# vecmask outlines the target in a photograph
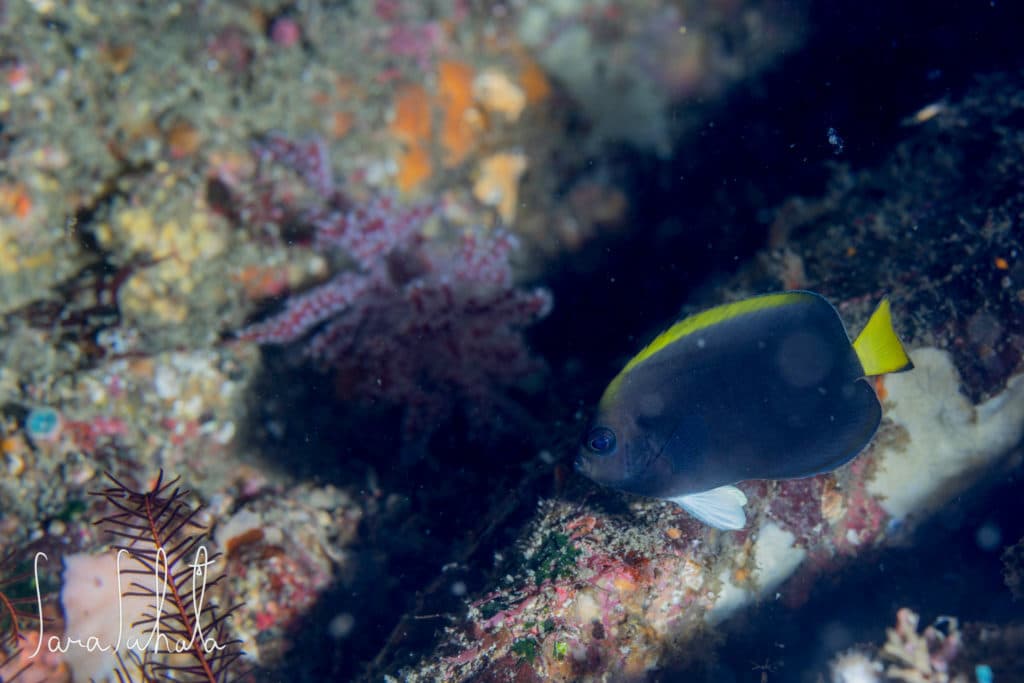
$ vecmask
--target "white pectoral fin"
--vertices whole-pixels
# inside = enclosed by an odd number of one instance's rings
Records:
[[[675,497],[667,499],[680,506],[690,514],[710,526],[725,530],[735,530],[742,529],[745,525],[746,519],[743,507],[747,502],[747,497],[742,491],[734,486],[729,485],[716,488],[705,492]]]

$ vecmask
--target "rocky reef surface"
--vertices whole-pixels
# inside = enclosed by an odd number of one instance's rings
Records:
[[[1021,593],[1020,443],[1024,429],[1024,257],[1021,242],[1024,81],[997,34],[941,72],[908,77],[921,66],[894,41],[868,56],[835,36],[875,30],[881,19],[859,10],[765,1],[365,2],[96,3],[85,0],[0,0],[0,562],[0,681],[123,680],[739,680],[909,680],[1011,680],[1020,673],[1020,621],[1006,605]],[[679,315],[765,291],[817,290],[834,302],[851,333],[887,295],[916,369],[876,381],[886,417],[870,448],[840,471],[798,481],[744,482],[749,524],[739,533],[710,530],[671,504],[604,491],[571,472],[579,434],[601,389],[643,341]],[[164,615],[180,635],[194,623],[185,606],[196,548],[208,550],[209,598],[224,608],[205,621],[239,658],[126,651],[100,658],[48,651],[49,638],[115,638],[120,618],[148,619],[152,595],[117,601],[117,546],[128,545],[127,570],[151,572],[162,547],[172,570]],[[918,27],[904,42],[930,55],[1011,17],[1001,5],[990,12],[882,17]],[[882,597],[834,619],[823,615],[868,584]],[[811,643],[788,636],[779,619],[825,634]]]

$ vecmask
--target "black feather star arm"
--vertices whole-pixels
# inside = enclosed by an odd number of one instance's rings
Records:
[[[34,611],[29,611],[29,606],[36,604],[36,596],[11,596],[9,589],[32,578],[31,572],[14,573],[16,552],[13,551],[0,558],[0,644],[17,644],[22,638],[22,629],[26,622],[36,623],[40,616]]]
[[[209,569],[221,553],[208,554],[208,529],[196,520],[200,508],[194,508],[185,500],[190,492],[177,486],[179,478],[164,482],[163,470],[149,491],[135,491],[108,473],[107,477],[113,485],[92,494],[104,497],[115,511],[96,522],[116,539],[112,549],[125,552],[138,563],[121,572],[131,582],[123,597],[152,598],[151,610],[133,624],[157,634],[157,648],[148,647],[139,667],[143,681],[193,681],[203,683],[229,683],[247,678],[249,673],[240,671],[241,641],[231,638],[228,623],[237,606],[222,610],[208,597],[225,576],[208,579]],[[131,682],[130,667],[122,660],[118,678]],[[135,665],[140,663],[133,653],[129,657]]]
[[[29,623],[38,624],[40,616],[36,611],[30,611],[30,606],[36,604],[36,595],[22,596],[14,595],[10,589],[31,579],[32,573],[14,573],[16,552],[12,551],[0,558],[0,683],[13,683],[31,667],[31,662],[16,665],[25,637],[22,629]]]
[[[8,668],[14,668],[14,661],[20,657],[17,651],[7,655],[0,654],[0,679],[0,683],[16,683],[22,676],[27,671],[31,668],[31,664],[24,664],[9,674],[3,671]]]

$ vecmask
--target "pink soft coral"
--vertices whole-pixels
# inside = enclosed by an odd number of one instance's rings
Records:
[[[317,205],[299,210],[301,221],[313,226],[313,246],[325,250],[340,251],[355,264],[327,282],[288,300],[281,312],[242,331],[239,337],[267,345],[300,342],[304,353],[317,362],[340,370],[358,394],[404,406],[403,433],[405,446],[422,446],[434,428],[453,413],[456,404],[467,406],[466,416],[477,425],[519,412],[500,390],[540,368],[523,342],[522,329],[549,313],[551,296],[545,289],[525,290],[514,286],[509,257],[516,245],[515,237],[504,231],[470,231],[456,243],[424,239],[423,222],[433,214],[433,206],[404,207],[390,197],[378,197],[353,208],[334,185],[321,143],[296,144],[274,137],[262,149],[265,157],[291,168],[320,199]],[[269,215],[295,217],[290,208]]]

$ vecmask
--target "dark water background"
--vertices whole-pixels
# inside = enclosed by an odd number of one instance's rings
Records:
[[[745,82],[707,116],[712,123],[665,161],[622,150],[621,166],[639,215],[624,239],[591,244],[583,257],[574,255],[545,275],[559,305],[534,338],[539,352],[554,363],[569,356],[581,357],[595,376],[589,397],[599,395],[608,373],[595,370],[635,352],[636,339],[656,330],[678,313],[681,301],[693,290],[714,286],[765,245],[770,211],[790,196],[821,194],[830,178],[828,162],[841,161],[856,169],[871,167],[890,153],[896,144],[914,133],[901,122],[925,105],[945,99],[956,101],[981,75],[1016,70],[1024,66],[1024,43],[1016,30],[1024,17],[1024,2],[926,2],[896,3],[820,2],[813,5],[809,38],[805,46],[753,82]],[[831,127],[845,140],[838,156],[826,137]],[[589,266],[596,261],[603,266],[596,272]],[[609,333],[594,335],[595,328]]]

